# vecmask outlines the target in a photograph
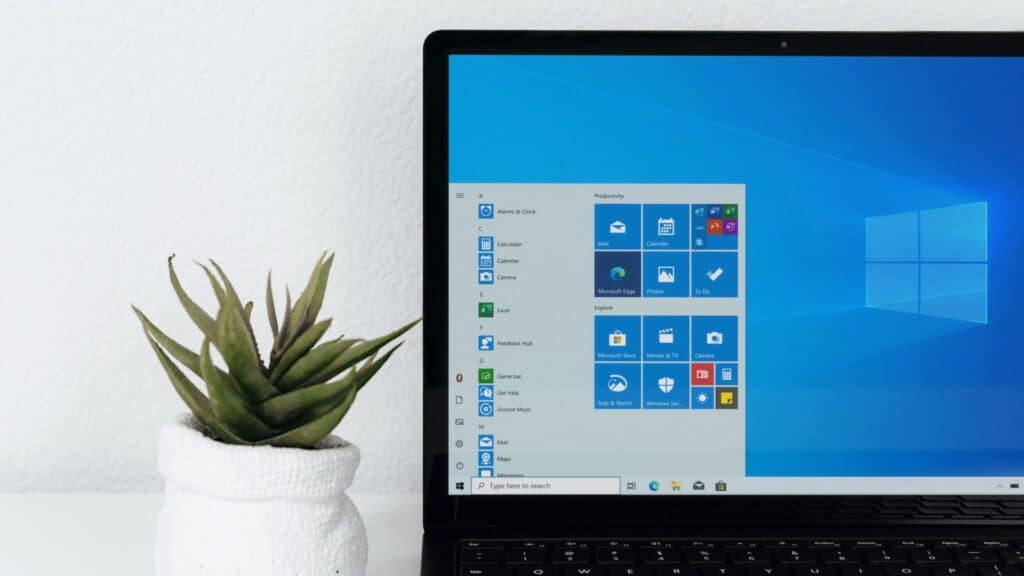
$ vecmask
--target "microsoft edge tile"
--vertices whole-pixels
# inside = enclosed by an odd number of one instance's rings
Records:
[[[595,297],[640,297],[641,281],[641,252],[595,252]]]

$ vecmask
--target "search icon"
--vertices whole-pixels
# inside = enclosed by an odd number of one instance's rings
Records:
[[[483,482],[479,482],[477,488],[480,489],[484,488],[485,487],[485,483]]]

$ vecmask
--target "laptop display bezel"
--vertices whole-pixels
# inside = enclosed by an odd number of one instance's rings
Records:
[[[643,526],[665,521],[681,528],[691,524],[706,527],[735,524],[739,514],[746,525],[803,526],[813,523],[854,524],[861,522],[900,524],[992,523],[986,519],[879,517],[844,518],[821,512],[832,509],[840,499],[834,496],[758,496],[724,495],[702,496],[449,496],[448,459],[448,237],[449,134],[448,67],[450,54],[756,55],[871,56],[1024,56],[1024,33],[1006,32],[676,32],[440,31],[432,33],[424,43],[423,113],[424,263],[423,306],[424,348],[423,371],[423,494],[425,527],[519,525],[530,526],[586,524],[598,522],[605,526]],[[906,496],[843,497],[883,509],[887,501],[906,500]],[[994,498],[990,500],[1019,500],[1023,497]]]

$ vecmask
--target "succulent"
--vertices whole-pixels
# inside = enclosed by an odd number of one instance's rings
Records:
[[[262,360],[251,325],[253,302],[243,303],[218,263],[209,261],[216,275],[205,264],[197,263],[207,276],[220,308],[212,317],[184,292],[173,265],[173,254],[168,260],[170,282],[187,314],[200,330],[204,338],[198,354],[163,333],[136,306],[131,306],[141,322],[147,338],[178,395],[213,437],[226,443],[311,448],[333,431],[353,404],[357,394],[403,343],[396,344],[385,352],[380,351],[420,321],[415,320],[386,335],[368,340],[340,337],[320,343],[331,324],[331,319],[317,321],[334,257],[325,253],[318,261],[303,292],[293,304],[288,288],[283,317],[278,323],[270,273],[266,285],[267,315],[274,338],[266,363]],[[205,382],[206,396],[171,358]],[[215,349],[228,370],[219,368],[212,357]]]

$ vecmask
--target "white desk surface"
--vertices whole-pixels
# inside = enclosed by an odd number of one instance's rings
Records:
[[[0,494],[0,574],[15,576],[145,576],[153,573],[153,550],[156,515],[162,502],[162,494]],[[364,517],[369,539],[369,556],[367,576],[418,576],[422,530],[420,495],[350,495]]]

